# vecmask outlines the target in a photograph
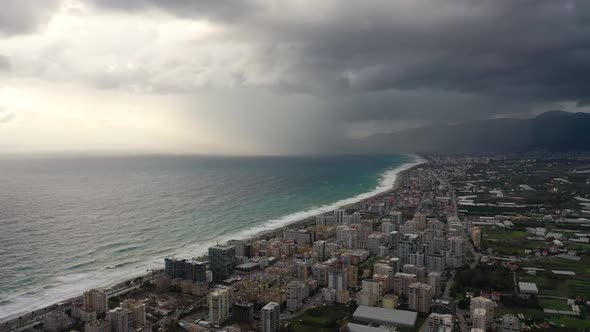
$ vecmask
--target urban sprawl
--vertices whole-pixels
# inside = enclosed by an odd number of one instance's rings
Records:
[[[232,240],[209,248],[207,256],[191,258],[166,258],[163,269],[150,271],[145,275],[108,289],[90,289],[80,297],[2,321],[0,331],[26,330],[106,332],[149,331],[340,331],[363,332],[420,331],[522,331],[537,330],[590,331],[590,157],[583,155],[539,155],[525,156],[426,156],[428,162],[402,172],[391,190],[377,196],[248,240]]]

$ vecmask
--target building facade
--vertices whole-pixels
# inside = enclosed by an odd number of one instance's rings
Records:
[[[209,314],[208,318],[210,322],[220,325],[229,317],[229,293],[228,289],[221,288],[223,289],[218,289],[208,294],[208,302]]]
[[[264,306],[261,311],[261,327],[262,332],[278,332],[280,329],[280,306],[278,303],[270,302]]]
[[[213,273],[213,278],[218,281],[228,278],[233,273],[233,269],[235,261],[235,247],[231,246],[216,245],[208,249],[209,263],[210,268]]]

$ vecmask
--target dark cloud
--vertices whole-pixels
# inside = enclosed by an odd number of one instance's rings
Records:
[[[61,0],[3,0],[0,6],[0,35],[11,35],[29,33],[37,31],[45,25],[51,18],[59,6]]]
[[[358,7],[356,16],[346,12],[333,16],[330,22],[309,26],[295,23],[264,28],[270,33],[305,45],[301,60],[295,69],[313,74],[316,87],[330,87],[348,97],[352,93],[347,114],[356,119],[394,118],[418,118],[432,120],[491,117],[496,115],[528,112],[542,105],[566,101],[585,101],[590,97],[590,87],[586,82],[590,74],[590,2],[556,1],[505,1],[477,2],[455,0],[453,10],[441,9],[440,15],[436,13],[441,2],[429,2],[433,6],[421,8],[424,12],[416,12],[415,18],[405,19],[395,6],[364,10]]]
[[[431,14],[424,18],[418,12],[415,20],[397,20],[395,8],[390,8],[389,15],[359,11],[358,17],[374,14],[372,22],[365,22],[361,19],[349,19],[343,14],[322,29],[314,31],[306,26],[277,27],[265,30],[273,33],[284,32],[286,36],[303,42],[306,46],[301,65],[310,72],[314,72],[327,84],[363,92],[393,89],[402,90],[427,89],[515,98],[576,99],[589,95],[588,85],[583,83],[590,72],[590,2],[581,2],[569,5],[564,1],[497,1],[474,4],[470,1],[450,1],[457,5],[457,9],[447,14]],[[433,6],[422,10],[436,11],[437,7]]]
[[[314,95],[331,115],[349,121],[414,119],[429,122],[453,122],[463,119],[489,118],[504,114],[531,113],[566,101],[582,107],[590,102],[590,87],[586,82],[590,76],[590,2],[581,0],[505,0],[483,1],[461,0],[368,0],[364,1],[258,0],[85,0],[97,8],[140,15],[148,11],[158,10],[187,19],[208,19],[227,28],[228,34],[221,37],[239,44],[245,44],[259,51],[247,61],[267,72],[280,73],[267,80],[257,80],[250,71],[237,69],[231,76],[232,85],[248,88],[268,88],[281,94]],[[201,86],[187,84],[191,78],[177,79],[184,74],[200,75],[206,65],[174,62],[171,68],[149,68],[149,61],[138,61],[147,67],[93,77],[99,87],[113,89],[135,88],[139,91],[178,92],[188,94]],[[43,6],[32,0],[8,0],[8,10],[0,11],[0,31],[11,33],[34,30],[49,17],[57,1],[43,1]],[[179,74],[162,75],[166,71]],[[171,76],[178,80],[167,80]]]

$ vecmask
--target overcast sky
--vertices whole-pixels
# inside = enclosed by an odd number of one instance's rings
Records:
[[[315,153],[333,149],[345,139],[435,123],[453,123],[467,120],[500,117],[529,117],[548,110],[588,111],[590,89],[590,1],[558,0],[365,0],[361,1],[301,0],[3,0],[0,15],[0,153],[71,151],[185,153],[263,154]]]

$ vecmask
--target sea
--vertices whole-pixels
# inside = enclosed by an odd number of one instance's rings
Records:
[[[23,313],[75,296],[90,288],[111,286],[121,281],[144,274],[150,268],[162,268],[164,257],[191,258],[204,254],[208,246],[235,238],[246,238],[371,196],[391,188],[399,171],[421,162],[418,156],[394,154],[388,155],[284,157],[157,156],[0,156],[0,318]]]

